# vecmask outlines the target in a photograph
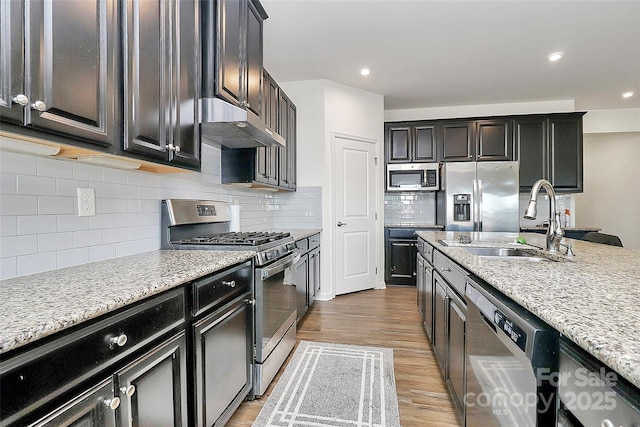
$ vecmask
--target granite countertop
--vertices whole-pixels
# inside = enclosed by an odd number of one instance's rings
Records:
[[[306,238],[319,233],[322,232],[322,229],[287,229],[286,231],[290,232],[295,241],[302,240],[300,239]]]
[[[106,313],[249,259],[255,256],[254,251],[166,250],[160,250],[98,262],[0,281],[0,298],[3,314],[0,323],[0,354],[9,351]]]
[[[640,252],[618,247],[570,239],[563,240],[573,245],[575,256],[570,259],[560,257],[565,262],[532,262],[497,260],[478,257],[460,247],[441,245],[438,240],[456,239],[462,234],[468,234],[473,241],[481,240],[513,242],[516,236],[524,236],[529,244],[545,247],[545,235],[532,233],[471,233],[422,231],[417,234],[465,268],[543,320],[640,389],[640,292]]]
[[[563,230],[574,231],[597,232],[601,231],[601,228],[591,227],[562,227]],[[534,225],[532,226],[521,226],[520,229],[521,231],[538,230],[542,230],[546,231],[548,227],[545,225]]]

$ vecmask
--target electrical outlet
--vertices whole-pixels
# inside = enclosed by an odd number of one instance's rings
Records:
[[[78,216],[96,216],[95,201],[95,190],[92,188],[77,188],[78,212]]]

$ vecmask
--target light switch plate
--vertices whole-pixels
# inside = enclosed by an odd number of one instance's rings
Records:
[[[96,216],[95,201],[95,192],[94,188],[77,188],[78,212],[78,216]]]

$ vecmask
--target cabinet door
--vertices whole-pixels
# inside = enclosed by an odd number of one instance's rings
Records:
[[[55,411],[30,425],[30,427],[57,427],[61,426],[70,427],[84,427],[88,426],[97,427],[115,427],[116,423],[116,410],[119,405],[118,401],[113,401],[114,389],[113,381],[109,378],[98,385],[88,390],[75,398]]]
[[[26,124],[41,129],[67,134],[105,146],[111,146],[116,139],[115,109],[119,87],[115,79],[120,65],[117,54],[118,39],[117,10],[118,1],[113,0],[67,0],[63,1],[29,1],[27,18],[29,41],[27,56],[30,84],[29,95],[31,108],[26,111]]]
[[[424,275],[424,305],[423,328],[431,341],[433,334],[434,299],[433,280],[433,268],[429,262],[425,260],[423,273]]]
[[[0,77],[0,118],[4,121],[8,121],[22,125],[24,121],[24,113],[25,107],[13,100],[24,99],[20,102],[28,103],[28,97],[25,91],[24,66],[24,2],[9,0],[1,0],[0,5],[0,68],[1,72]]]
[[[516,118],[513,123],[514,131],[514,140],[520,167],[519,172],[519,178],[520,192],[529,192],[536,181],[542,178],[548,178],[548,157],[547,122],[546,117],[532,117],[528,118]]]
[[[296,189],[297,161],[296,157],[297,153],[297,111],[295,106],[290,100],[288,104],[287,123],[287,144],[286,148],[287,154],[287,166],[288,188],[294,190]]]
[[[454,401],[459,412],[463,415],[464,411],[463,399],[465,392],[465,336],[466,310],[460,300],[454,296],[450,296],[449,300],[448,321],[449,319],[448,336],[448,372],[447,377],[453,392]]]
[[[567,115],[551,116],[549,119],[549,135],[551,150],[550,163],[550,180],[556,190],[567,192],[582,192],[583,182],[583,150],[582,113],[578,115]]]
[[[417,125],[413,127],[413,147],[412,160],[416,162],[437,162],[437,152],[436,143],[437,139],[436,132],[436,124],[425,124],[423,125]]]
[[[310,293],[312,292],[309,286],[309,258],[308,254],[304,254],[296,264],[292,268],[292,283],[296,286],[297,300],[297,315],[299,320],[304,316],[309,306]]]
[[[447,338],[447,334],[448,300],[446,288],[446,282],[438,275],[434,273],[433,287],[434,291],[433,298],[433,308],[434,312],[433,321],[434,330],[433,328],[432,344],[435,356],[443,373],[446,373]]]
[[[410,161],[411,155],[410,149],[411,133],[411,126],[397,125],[399,126],[387,126],[386,133],[387,163],[393,163],[406,162]]]
[[[209,49],[209,53],[215,52],[217,57],[216,72],[216,95],[236,105],[240,106],[242,99],[241,93],[244,68],[242,61],[242,35],[243,23],[247,0],[217,0],[216,26],[218,30],[217,39],[217,50]],[[214,43],[213,39],[208,42]]]
[[[513,136],[510,130],[510,120],[506,119],[504,120],[484,120],[476,122],[476,139],[477,161],[509,161],[514,159],[513,151]]]
[[[195,367],[197,426],[206,427],[214,425],[234,401],[244,399],[252,384],[251,375],[252,341],[251,318],[248,306],[243,300],[220,312],[215,312],[199,321],[194,325]]]
[[[424,278],[424,258],[418,252],[416,266],[417,275],[416,279],[417,297],[417,305],[422,321],[424,321],[424,287],[425,283]]]
[[[314,250],[314,259],[313,263],[314,269],[314,287],[313,285],[314,291],[314,300],[317,295],[319,295],[321,287],[321,251],[319,247]]]
[[[473,135],[473,130],[474,122],[460,121],[462,122],[445,122],[440,125],[442,156],[442,161],[473,161],[475,158],[475,147]]]
[[[186,342],[184,332],[146,354],[129,365],[117,374],[117,396],[121,399],[120,414],[120,426],[130,426],[177,427],[187,425],[187,387]]]
[[[246,102],[246,107],[255,113],[259,118],[262,114],[261,109],[262,105],[263,71],[263,19],[256,7],[252,1],[248,1],[246,28],[246,52],[245,56],[246,60],[245,82]]]
[[[178,1],[173,4],[174,12],[173,17],[174,29],[172,49],[173,53],[171,117],[170,125],[172,130],[170,143],[174,146],[175,150],[169,150],[169,159],[172,163],[197,168],[200,164],[200,143],[198,119],[198,103],[200,92],[198,64],[200,60],[199,1]]]
[[[389,239],[387,247],[388,251],[387,255],[388,279],[391,284],[400,284],[415,285],[416,246],[416,242],[414,241]]]
[[[131,1],[126,3],[124,46],[127,50],[124,59],[124,85],[125,103],[124,107],[125,129],[124,150],[141,154],[155,158],[168,159],[166,147],[169,142],[171,93],[171,17],[172,1],[149,0],[140,2]]]
[[[285,188],[295,188],[295,182],[292,173],[292,166],[290,163],[295,162],[295,141],[293,141],[293,147],[289,148],[289,143],[292,138],[295,139],[295,134],[291,137],[290,132],[294,133],[293,130],[295,127],[295,107],[283,91],[279,91],[279,134],[285,138],[287,146],[279,148],[278,181],[278,186]],[[294,123],[289,122],[294,119]]]

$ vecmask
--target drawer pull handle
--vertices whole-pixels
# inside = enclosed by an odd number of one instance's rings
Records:
[[[134,396],[136,389],[134,385],[128,385],[130,386],[120,388],[120,391],[128,397]]]
[[[128,338],[125,333],[117,336],[110,338],[109,343],[111,348],[115,345],[119,346],[117,347],[122,347],[127,343],[128,339]]]
[[[112,410],[116,410],[120,405],[120,398],[116,397],[112,398],[114,399],[109,399],[104,401],[105,405],[111,409]]]
[[[222,284],[229,287],[233,288],[237,285],[236,284],[235,280],[230,280],[232,281],[223,281]]]
[[[255,306],[256,302],[256,300],[254,299],[248,299],[244,301],[249,305]]]
[[[443,267],[442,270],[444,272],[450,272],[451,270],[451,268],[447,267]]]
[[[42,112],[46,111],[47,108],[45,103],[42,101],[38,100],[31,105],[31,108],[40,112]]]
[[[615,427],[615,426],[612,421],[608,420],[610,419],[606,419],[602,421],[601,426],[604,427]]]
[[[13,102],[22,106],[26,106],[27,105],[29,101],[27,96],[23,94],[19,94],[12,98],[12,100]]]

